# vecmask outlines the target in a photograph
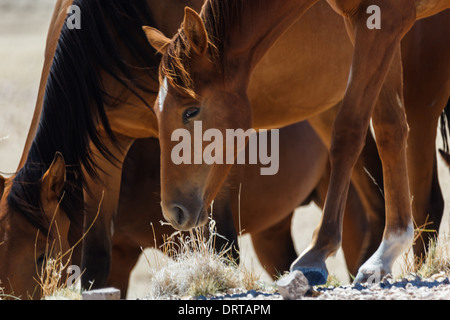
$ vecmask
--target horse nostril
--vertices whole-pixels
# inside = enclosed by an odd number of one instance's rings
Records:
[[[176,223],[180,226],[184,225],[184,223],[186,220],[186,213],[184,209],[181,207],[176,205],[172,207],[173,217]]]

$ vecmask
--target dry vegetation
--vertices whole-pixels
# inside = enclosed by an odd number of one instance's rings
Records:
[[[147,299],[162,299],[181,298],[213,295],[219,293],[225,293],[231,290],[247,290],[260,289],[265,285],[252,270],[248,270],[245,266],[237,264],[230,255],[231,247],[223,248],[219,253],[215,249],[216,237],[221,237],[216,232],[214,220],[210,220],[207,231],[203,228],[197,228],[191,231],[186,236],[182,233],[176,233],[169,237],[161,249],[165,254],[171,257],[163,265],[159,264],[157,268],[150,268],[150,282]]]
[[[437,274],[442,274],[450,277],[450,236],[447,234],[441,234],[438,240],[434,239],[430,239],[428,252],[425,258],[414,257],[412,249],[403,255],[403,261],[402,275],[413,273],[422,278],[429,278]]]
[[[214,232],[214,221],[211,221],[207,233],[204,228],[197,228],[191,231],[187,236],[180,233],[175,234],[169,237],[161,249],[170,259],[159,262],[157,268],[149,268],[149,285],[147,299],[189,299],[200,296],[210,296],[222,293],[233,293],[251,290],[261,290],[267,292],[275,292],[276,288],[274,284],[261,281],[254,272],[238,265],[229,255],[230,248],[217,252],[214,248],[215,239],[218,235]],[[450,276],[450,244],[448,235],[441,235],[438,241],[432,241],[428,256],[419,263],[408,264],[403,273],[414,273],[423,278],[428,278],[437,274]],[[73,288],[67,288],[61,280],[63,269],[61,263],[56,260],[49,260],[47,264],[40,283],[46,299],[81,299],[81,293],[79,289]],[[336,276],[330,275],[326,286],[339,286],[340,283]]]
[[[248,269],[243,265],[239,265],[229,256],[230,248],[225,248],[218,252],[214,249],[216,238],[220,236],[215,231],[215,223],[212,219],[208,226],[192,230],[188,235],[181,233],[176,233],[167,238],[161,250],[170,258],[156,262],[157,267],[149,267],[149,283],[147,299],[189,299],[200,296],[210,296],[222,293],[235,293],[250,290],[259,290],[267,292],[276,292],[275,284],[261,281],[254,271]],[[67,277],[66,268],[69,262],[63,263],[63,258],[67,253],[51,254],[54,247],[53,244],[49,249],[48,254],[56,257],[46,259],[42,267],[37,271],[38,277],[35,279],[38,283],[44,299],[59,300],[81,300],[81,290],[78,286],[66,287],[66,281]],[[411,264],[410,253],[405,255],[405,266],[402,274],[414,273],[423,278],[428,278],[437,274],[450,276],[450,237],[443,233],[437,241],[432,241],[427,257],[421,261],[416,259]],[[326,286],[339,286],[340,283],[336,276],[330,275]],[[5,294],[0,283],[0,299],[18,299],[13,296]]]

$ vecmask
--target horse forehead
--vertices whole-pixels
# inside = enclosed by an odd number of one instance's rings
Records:
[[[167,96],[168,88],[168,83],[166,75],[163,80],[163,84],[160,87],[158,97],[159,95],[159,111],[162,112],[164,107],[164,103]]]

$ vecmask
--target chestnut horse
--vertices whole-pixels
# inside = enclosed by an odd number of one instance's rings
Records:
[[[206,223],[206,209],[215,197],[231,166],[220,164],[175,165],[170,156],[175,145],[171,133],[181,128],[193,134],[195,121],[200,121],[205,130],[215,128],[225,134],[226,129],[276,128],[317,115],[328,109],[325,103],[316,106],[304,105],[277,104],[277,108],[251,104],[247,94],[251,75],[257,64],[275,42],[316,0],[288,0],[281,3],[270,1],[247,2],[240,0],[219,1],[211,0],[205,2],[200,15],[190,8],[186,8],[182,26],[173,38],[169,39],[153,28],[144,27],[149,41],[155,49],[162,53],[159,96],[154,108],[158,120],[162,162],[161,191],[163,214],[177,229],[184,230]],[[414,231],[407,166],[406,150],[408,129],[403,103],[402,68],[400,42],[417,19],[432,15],[450,7],[450,2],[443,0],[427,0],[423,1],[401,0],[393,2],[387,0],[365,1],[328,0],[334,10],[344,17],[348,33],[354,45],[352,63],[341,105],[334,121],[330,149],[331,175],[322,223],[310,246],[292,265],[291,270],[302,270],[311,285],[325,283],[327,276],[325,259],[340,247],[342,236],[342,221],[351,173],[362,150],[371,117],[382,163],[386,213],[386,222],[382,241],[376,252],[360,267],[355,282],[377,279],[390,272],[395,259],[413,243]],[[369,27],[367,12],[382,10],[378,17],[381,27]],[[338,91],[332,86],[324,90],[321,86],[319,91],[331,100]],[[227,153],[225,144],[220,152]],[[284,90],[288,87],[283,81]]]

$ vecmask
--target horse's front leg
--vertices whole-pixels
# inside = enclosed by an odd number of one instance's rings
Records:
[[[392,64],[373,114],[373,124],[381,159],[382,159],[385,192],[386,212],[386,223],[382,242],[377,250],[360,269],[355,281],[359,282],[366,281],[370,278],[379,281],[383,275],[390,273],[394,262],[397,257],[412,245],[414,233],[407,166],[406,150],[408,133],[408,127],[403,100],[402,74],[400,49],[398,49]]]
[[[299,269],[304,273],[312,285],[325,283],[327,276],[325,261],[327,257],[335,253],[341,244],[343,216],[352,170],[363,147],[371,116],[383,84],[394,57],[399,51],[400,40],[414,22],[415,16],[414,2],[409,0],[392,1],[388,0],[354,1],[339,0],[333,1],[329,0],[333,7],[346,17],[349,32],[354,41],[354,54],[347,89],[340,109],[334,123],[330,154],[331,176],[322,220],[309,247],[291,266],[292,270]],[[409,245],[412,240],[411,229],[411,210],[409,202],[409,193],[406,169],[406,155],[403,151],[406,145],[407,129],[403,106],[397,104],[393,117],[386,125],[392,130],[391,124],[395,124],[397,132],[404,133],[393,136],[384,144],[377,143],[383,165],[387,217],[383,242],[372,258],[359,269],[357,281],[363,281],[375,272],[389,271],[392,263],[401,252],[397,247],[400,239]],[[367,8],[376,4],[380,9],[381,29],[371,29],[367,22],[368,17]],[[380,125],[383,128],[385,117],[378,117]],[[397,151],[395,158],[392,152],[393,148]],[[396,68],[392,72],[402,72]],[[383,108],[378,114],[388,108]],[[396,199],[402,202],[395,203]]]
[[[115,159],[109,160],[100,154],[97,150],[93,148],[95,162],[98,166],[98,179],[87,174],[85,174],[87,181],[87,189],[84,193],[85,214],[84,227],[85,236],[83,240],[82,261],[82,270],[84,270],[82,277],[82,286],[86,289],[91,287],[96,288],[105,286],[110,271],[112,251],[112,239],[114,231],[114,224],[119,200],[122,171],[123,162],[134,140],[130,138],[117,135],[117,143],[113,143],[108,138],[105,142]]]

